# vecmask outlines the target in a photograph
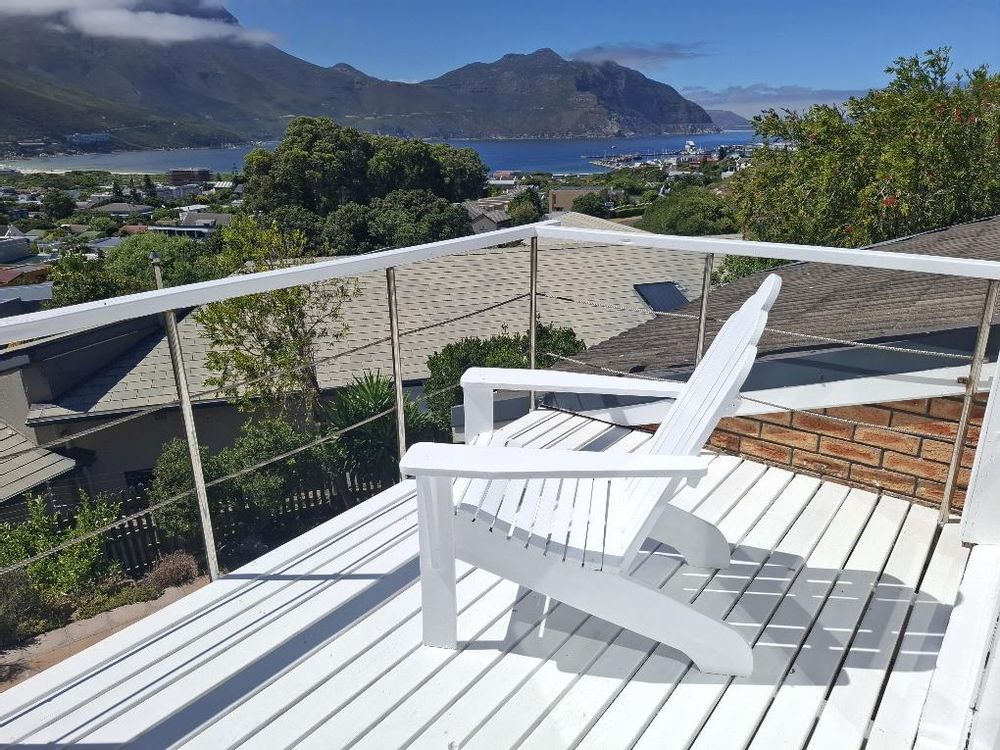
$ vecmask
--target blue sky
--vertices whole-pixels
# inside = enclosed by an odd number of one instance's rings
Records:
[[[764,106],[800,106],[811,101],[837,101],[847,94],[885,83],[884,68],[894,57],[944,45],[951,46],[957,68],[989,63],[994,70],[1000,68],[1000,1],[996,0],[808,0],[757,2],[676,3],[665,0],[534,2],[407,2],[399,0],[228,0],[225,5],[244,25],[273,33],[282,49],[323,66],[345,61],[376,77],[407,81],[425,80],[472,61],[492,61],[507,53],[549,47],[566,56],[610,57],[672,85],[701,104],[751,114]]]

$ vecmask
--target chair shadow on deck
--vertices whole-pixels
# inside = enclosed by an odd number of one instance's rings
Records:
[[[919,591],[913,598],[907,621],[922,624],[903,643],[896,657],[902,612],[911,600],[911,589],[898,579],[875,570],[818,568],[806,565],[790,556],[773,553],[762,568],[738,561],[712,578],[712,570],[684,568],[684,600],[705,588],[698,597],[730,596],[725,607],[737,606],[725,619],[754,647],[755,671],[743,682],[773,684],[774,678],[762,662],[774,664],[767,651],[799,652],[800,644],[809,643],[800,653],[836,651],[838,664],[846,646],[850,649],[844,665],[852,669],[885,669],[896,656],[894,669],[912,672],[933,670],[953,605],[941,602]],[[599,677],[659,682],[675,680],[676,670],[662,668],[634,670],[649,657],[677,662],[684,670],[691,662],[683,653],[521,587],[503,641],[471,640],[459,645],[474,650],[494,649],[554,662],[560,671]],[[830,684],[829,660],[811,655],[796,662],[796,684]],[[678,557],[671,551],[649,553],[644,565],[647,580]],[[731,677],[698,673],[698,683],[727,683]],[[614,658],[595,658],[609,641],[614,643]],[[736,552],[761,558],[769,551],[740,548]],[[838,683],[848,683],[848,672],[839,670]],[[824,606],[830,608],[820,621],[817,616]],[[801,599],[811,600],[807,611]],[[822,674],[809,674],[811,668]]]

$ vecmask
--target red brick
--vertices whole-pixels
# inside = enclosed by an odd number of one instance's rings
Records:
[[[858,426],[855,430],[854,439],[857,443],[862,443],[913,455],[918,453],[920,446],[920,438],[901,434],[873,427]]]
[[[939,462],[950,463],[953,451],[953,443],[925,439],[921,448],[920,457]],[[971,468],[975,454],[975,449],[971,447],[965,447],[963,451],[961,462],[961,466]]]
[[[852,406],[829,408],[825,410],[827,414],[841,418],[861,422],[880,425],[888,425],[892,413],[887,409],[876,406],[862,406]]]
[[[734,453],[739,453],[740,438],[738,436],[728,433],[717,431],[710,435],[709,444],[720,449]]]
[[[845,460],[851,463],[861,463],[873,466],[878,466],[883,452],[878,448],[824,436],[819,443],[819,452],[831,456]]]
[[[885,489],[894,492],[910,495],[914,493],[916,482],[914,477],[882,469],[855,464],[851,468],[850,478],[864,485]]]
[[[918,434],[954,439],[957,432],[957,424],[903,412],[893,412],[891,425]]]
[[[846,479],[849,475],[850,467],[849,462],[801,450],[793,450],[792,462],[794,466],[816,474]]]
[[[962,399],[940,398],[935,398],[930,400],[929,414],[930,416],[951,421],[958,421],[962,407]]]
[[[816,451],[819,439],[815,433],[792,429],[771,424],[763,424],[760,437],[767,440],[796,448],[812,451]]]
[[[918,498],[936,503],[940,503],[943,497],[944,484],[942,483],[925,480],[920,480],[917,482],[915,494]]]
[[[741,440],[740,450],[742,454],[761,459],[775,463],[786,464],[790,464],[791,456],[791,448],[767,442],[754,438],[745,438]]]
[[[883,468],[926,479],[941,482],[946,480],[948,468],[947,464],[886,451],[883,461]]]
[[[915,413],[918,414],[926,414],[929,406],[928,399],[911,399],[909,400],[895,401],[886,405],[895,410]]]
[[[843,438],[850,439],[854,429],[852,425],[836,421],[822,416],[801,412],[793,414],[792,425],[797,428],[808,431]]]
[[[727,417],[719,421],[718,429],[743,435],[755,436],[759,436],[761,426],[759,422],[750,419],[739,417]]]
[[[791,424],[791,412],[779,412],[771,414],[755,415],[754,419],[764,422],[787,426]]]

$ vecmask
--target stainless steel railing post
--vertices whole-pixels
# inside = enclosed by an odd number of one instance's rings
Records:
[[[172,309],[162,313],[166,329],[170,354],[190,458],[206,554],[206,561],[210,578],[213,582],[220,577],[216,548],[204,474],[189,388],[183,361],[183,355],[177,328],[176,316]],[[155,253],[151,253],[150,257],[153,267],[155,282],[158,289],[163,289],[162,271],[159,256]]]
[[[530,238],[530,270],[529,293],[529,369],[537,369],[537,327],[536,323],[537,311],[538,265],[538,238],[534,236]],[[529,394],[529,406],[530,410],[535,410],[535,394],[532,390]]]
[[[974,399],[978,386],[994,313],[1000,289],[1000,282],[990,280],[975,343],[969,376],[966,384],[962,407],[959,418],[958,427],[938,517],[939,526],[947,523],[950,515],[951,503],[956,487],[967,437]]]
[[[395,271],[394,267],[387,267],[386,275],[391,349],[396,410],[396,418],[398,453],[401,461],[406,449],[405,406],[403,388],[403,379],[400,355],[400,341],[396,286]]]
[[[714,259],[714,254],[708,253],[705,258],[703,280],[700,304],[700,308],[695,360],[696,364],[700,361],[703,355],[705,343],[707,318],[708,302]]]

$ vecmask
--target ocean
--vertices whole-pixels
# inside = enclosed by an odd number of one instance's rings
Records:
[[[711,149],[723,145],[747,143],[753,138],[753,131],[725,131],[721,133],[698,135],[674,135],[627,138],[532,140],[449,140],[452,146],[474,148],[491,170],[541,171],[562,174],[599,173],[607,170],[590,163],[584,156],[608,156],[625,153],[651,153],[681,150],[686,140],[693,140],[700,148]],[[163,173],[172,168],[196,167],[224,173],[242,167],[244,157],[254,147],[242,146],[228,148],[157,150],[53,156],[5,160],[4,165],[19,169],[37,171],[100,170],[121,173]],[[275,144],[271,143],[264,146],[272,149]]]

